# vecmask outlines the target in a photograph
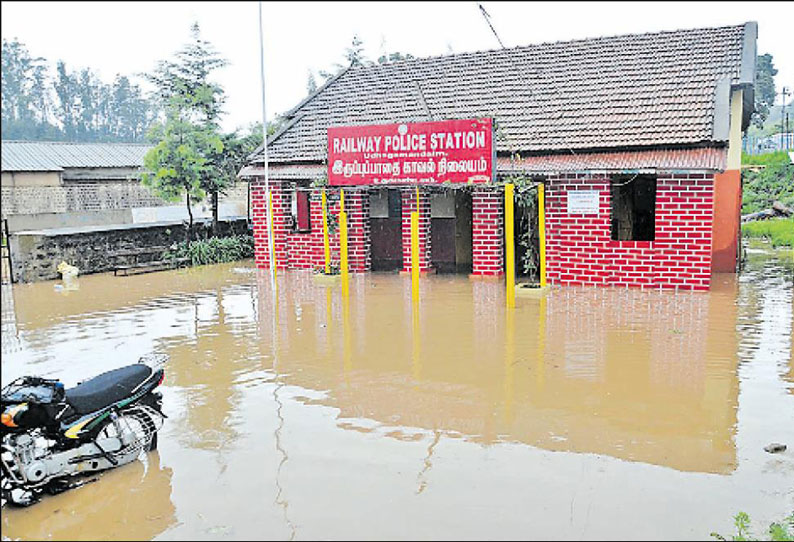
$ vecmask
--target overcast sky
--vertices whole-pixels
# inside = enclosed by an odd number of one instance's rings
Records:
[[[167,59],[188,40],[191,22],[198,21],[202,33],[231,64],[215,75],[228,93],[224,128],[229,129],[261,119],[257,2],[2,2],[2,38],[21,40],[35,56],[43,56],[53,64],[60,58],[71,68],[91,67],[108,83],[115,75],[150,71],[159,59]],[[308,70],[330,69],[357,33],[364,42],[369,57],[375,59],[383,53],[397,51],[425,56],[499,48],[498,44],[475,2],[423,3],[264,3],[264,16],[267,106],[269,118],[296,105],[306,95]],[[741,24],[752,19],[759,24],[758,53],[772,53],[778,70],[777,86],[794,87],[794,48],[791,35],[794,18],[794,4],[769,2],[605,3],[554,3],[482,2],[506,47],[537,43],[633,33]]]

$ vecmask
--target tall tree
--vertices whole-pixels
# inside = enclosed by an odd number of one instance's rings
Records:
[[[58,130],[50,121],[51,103],[47,81],[45,59],[38,57],[32,57],[26,47],[16,39],[9,41],[4,39],[2,45],[2,139],[35,139],[56,137]]]
[[[154,73],[148,77],[157,87],[157,96],[165,111],[166,120],[151,133],[158,145],[146,155],[145,166],[149,171],[142,177],[145,184],[164,197],[171,198],[184,191],[189,217],[188,239],[190,239],[193,225],[191,199],[201,200],[207,192],[212,197],[213,233],[217,234],[218,224],[218,194],[228,186],[228,179],[220,173],[221,166],[219,160],[224,147],[220,136],[218,123],[224,101],[224,92],[222,87],[210,81],[209,77],[214,70],[226,65],[226,60],[220,57],[209,42],[201,39],[198,24],[194,24],[191,29],[191,41],[177,52],[173,61],[160,61]]]
[[[773,64],[773,58],[771,54],[765,54],[757,56],[755,83],[755,110],[751,118],[752,123],[758,128],[762,129],[766,120],[769,115],[770,107],[774,105],[776,92],[774,78],[778,71]]]
[[[308,74],[307,85],[307,93],[310,95],[317,91],[318,86],[312,70],[309,70]]]
[[[342,70],[350,66],[361,66],[372,65],[373,62],[367,58],[364,49],[364,42],[355,34],[351,41],[351,45],[347,47],[343,53],[343,60],[334,64],[332,70],[328,71],[324,70],[317,71],[323,79],[327,80],[333,77]]]

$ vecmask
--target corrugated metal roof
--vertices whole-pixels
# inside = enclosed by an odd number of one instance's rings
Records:
[[[696,144],[720,139],[714,132],[714,114],[730,114],[715,109],[719,81],[741,82],[744,41],[754,39],[746,24],[725,27],[642,34],[543,44],[396,62],[382,65],[351,67],[286,115],[290,126],[275,137],[269,147],[270,161],[322,161],[326,156],[327,128],[331,126],[488,117],[494,117],[498,126],[496,141],[498,151],[562,152],[571,149],[589,149]]]
[[[113,168],[138,167],[143,165],[143,157],[153,146],[146,144],[107,143],[33,142],[29,141],[2,141],[2,171],[62,171],[66,168]]]

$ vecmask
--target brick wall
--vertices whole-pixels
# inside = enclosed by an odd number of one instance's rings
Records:
[[[295,232],[289,225],[293,184],[270,181],[274,194],[274,237],[276,248],[276,257],[279,268],[304,269],[320,269],[324,267],[324,252],[321,190],[313,190],[310,195],[310,232]],[[369,201],[368,194],[358,191],[345,192],[345,207],[348,218],[348,259],[350,272],[368,272],[371,267],[370,244]],[[255,180],[251,186],[252,219],[254,223],[255,259],[257,266],[261,268],[269,267],[266,230],[266,215],[264,182]],[[327,189],[329,222],[329,244],[331,251],[331,264],[336,267],[340,264],[339,221],[340,202],[338,189]]]
[[[592,285],[670,288],[708,290],[710,283],[711,251],[711,236],[713,212],[713,174],[660,174],[657,179],[656,208],[656,228],[654,241],[611,241],[611,218],[609,177],[605,175],[571,175],[552,176],[546,186],[547,276],[550,284],[565,285]],[[576,190],[600,190],[599,215],[567,215],[567,192]]]
[[[251,218],[253,223],[255,247],[255,258],[256,266],[262,268],[270,268],[270,256],[268,248],[267,215],[267,200],[264,182],[259,180],[255,181],[251,180]],[[286,269],[288,265],[287,250],[287,233],[285,221],[285,213],[289,211],[289,202],[285,202],[284,188],[280,182],[270,182],[273,205],[273,224],[274,250],[276,257],[276,261],[278,269]]]
[[[426,272],[430,270],[431,256],[431,238],[430,234],[431,214],[430,195],[420,193],[418,211],[419,271]],[[412,268],[411,247],[411,213],[417,211],[416,190],[402,190],[401,194],[402,200],[402,232],[403,272],[411,272]]]
[[[504,216],[504,196],[502,191],[483,187],[474,189],[472,200],[472,240],[473,244],[472,249],[472,274],[482,276],[496,276],[504,274]]]

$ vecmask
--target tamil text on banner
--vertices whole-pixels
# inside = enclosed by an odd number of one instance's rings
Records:
[[[330,185],[371,185],[461,183],[477,183],[493,181],[494,150],[492,118],[429,122],[332,127],[328,129],[328,176]]]

